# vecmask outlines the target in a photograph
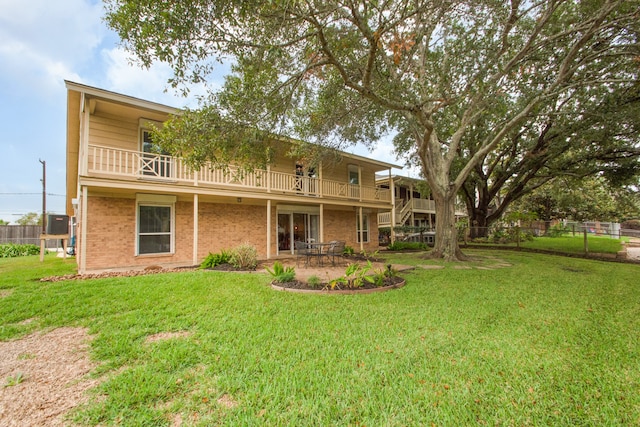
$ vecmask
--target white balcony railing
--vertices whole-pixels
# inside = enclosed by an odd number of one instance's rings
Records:
[[[435,201],[426,199],[412,199],[406,202],[400,200],[396,200],[396,213],[395,224],[399,226],[405,224],[410,217],[412,213],[423,213],[436,214]],[[387,227],[391,225],[391,212],[378,213],[378,225]],[[463,205],[458,205],[457,203],[455,210],[455,216],[466,216],[467,214]]]
[[[171,156],[105,147],[89,144],[84,172],[89,175],[98,174],[123,178],[200,186],[243,189],[249,191],[281,193],[317,197],[371,201],[390,202],[390,190],[371,186],[355,185],[345,182],[301,176],[279,172],[263,170],[248,172],[232,166],[226,169],[214,169],[204,167],[198,171],[192,171],[182,159]]]

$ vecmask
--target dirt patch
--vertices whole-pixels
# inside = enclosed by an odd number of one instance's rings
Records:
[[[440,265],[418,265],[417,267],[424,269],[431,270],[437,270],[444,269],[444,266]]]
[[[146,342],[148,343],[177,338],[181,338],[191,336],[192,333],[188,331],[178,331],[176,332],[163,332],[151,335],[146,338]]]
[[[238,404],[232,397],[227,394],[225,394],[218,399],[217,398],[217,403],[226,408],[229,409],[236,407]]]
[[[141,270],[109,271],[97,273],[77,274],[72,274],[60,276],[52,276],[39,279],[42,282],[55,282],[67,280],[78,280],[103,278],[120,277],[130,277],[154,274],[191,271],[195,270],[195,267],[164,268],[157,266],[151,266]]]
[[[65,426],[64,419],[69,410],[87,401],[86,391],[98,384],[98,380],[88,378],[88,373],[96,366],[90,362],[88,351],[90,337],[84,328],[64,327],[45,333],[37,332],[18,340],[0,342],[0,407],[0,426]]]

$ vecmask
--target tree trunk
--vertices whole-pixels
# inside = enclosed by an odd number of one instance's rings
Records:
[[[468,211],[469,217],[469,221],[470,237],[471,239],[487,237],[488,233],[488,227],[489,225],[487,216],[487,212],[486,208],[481,207],[475,208],[475,207]]]
[[[460,249],[458,242],[455,213],[456,192],[451,189],[441,194],[438,191],[433,194],[435,202],[436,216],[435,239],[434,247],[430,254],[432,258],[444,259],[446,261],[458,261],[467,259]]]

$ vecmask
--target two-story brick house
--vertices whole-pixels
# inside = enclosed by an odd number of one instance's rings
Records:
[[[226,171],[205,167],[197,171],[190,170],[180,158],[155,153],[148,131],[181,111],[171,107],[84,85],[67,81],[67,213],[74,218],[77,263],[80,273],[98,269],[138,267],[153,265],[196,265],[210,252],[217,252],[248,242],[256,247],[261,258],[266,259],[294,253],[293,241],[319,241],[342,240],[357,250],[373,250],[378,248],[378,212],[393,210],[392,190],[377,187],[375,175],[381,172],[390,173],[396,165],[342,152],[339,160],[307,166],[302,160],[285,156],[286,149],[265,169],[246,174],[232,166]],[[288,142],[277,141],[282,147]]]

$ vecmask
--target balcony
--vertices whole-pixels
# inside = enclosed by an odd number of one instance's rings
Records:
[[[390,190],[373,186],[355,185],[344,182],[303,176],[267,170],[256,170],[249,173],[231,165],[227,170],[204,167],[198,171],[191,170],[181,158],[164,155],[112,148],[89,144],[83,171],[84,175],[163,183],[253,192],[284,194],[305,197],[316,197],[328,199],[337,199],[391,203]]]
[[[412,213],[417,214],[436,214],[435,201],[426,199],[412,199],[405,203],[401,200],[396,200],[396,215],[395,222],[396,226],[404,225],[410,218]],[[378,214],[378,223],[379,227],[391,227],[391,212],[382,212]],[[464,205],[457,204],[455,210],[455,215],[461,217],[467,215]]]

